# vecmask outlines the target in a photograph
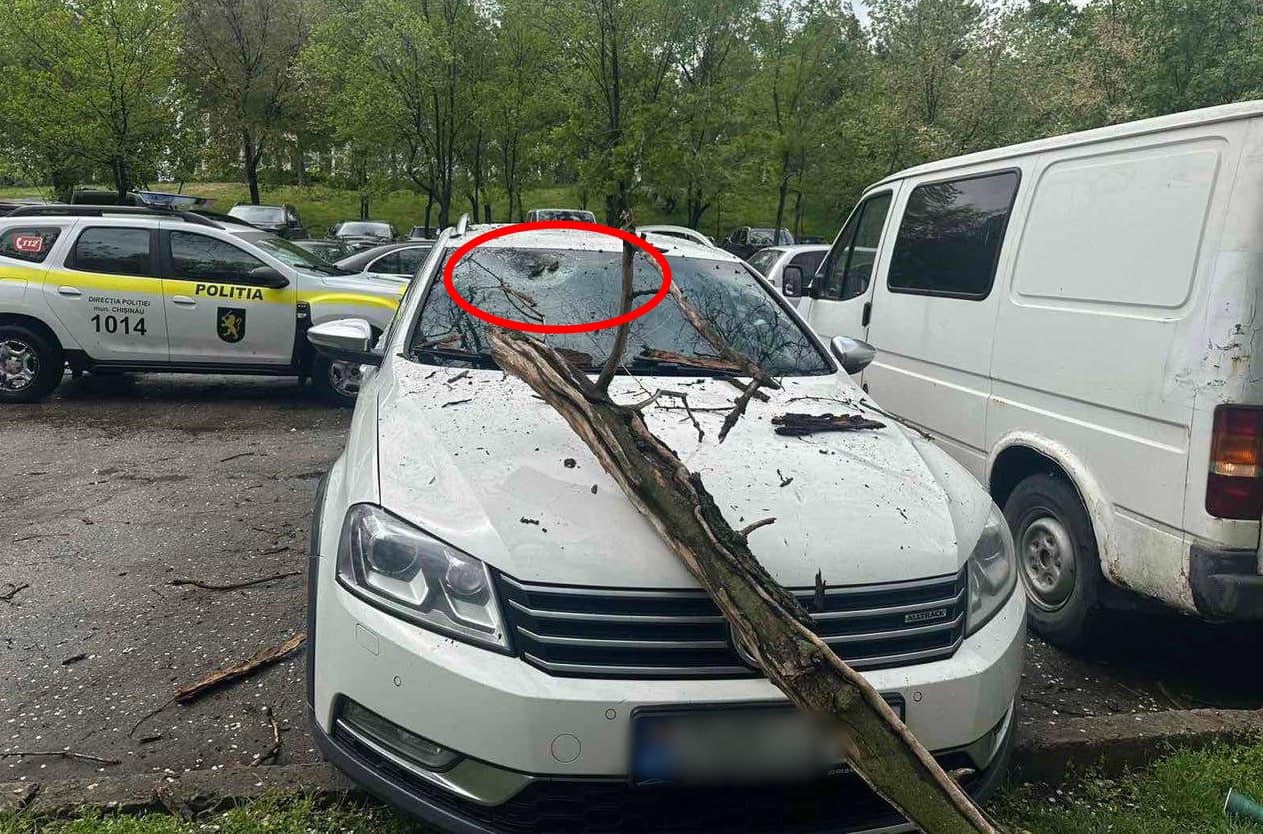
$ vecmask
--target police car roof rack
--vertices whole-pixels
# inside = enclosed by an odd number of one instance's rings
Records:
[[[218,228],[219,224],[211,219],[193,212],[152,207],[129,206],[55,205],[39,205],[21,206],[8,213],[5,217],[49,217],[54,216],[99,217],[116,215],[131,216],[156,216],[180,219],[190,223]]]

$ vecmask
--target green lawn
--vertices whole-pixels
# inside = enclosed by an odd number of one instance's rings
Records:
[[[1229,822],[1221,811],[1227,789],[1231,786],[1256,798],[1263,797],[1263,743],[1248,746],[1219,747],[1208,751],[1175,753],[1144,771],[1115,781],[1089,775],[1057,791],[1030,785],[1009,792],[990,806],[993,813],[1013,832],[1024,830],[1038,834],[1263,834],[1263,824]],[[323,808],[304,798],[258,800],[221,815],[190,822],[164,814],[89,816],[74,820],[39,821],[26,817],[0,817],[0,834],[277,834],[405,834],[424,830],[379,806],[346,805]]]
[[[261,186],[261,201],[270,204],[288,203],[296,206],[312,237],[323,237],[329,226],[338,221],[359,218],[359,197],[357,192],[321,186]],[[735,195],[723,201],[718,216],[713,208],[704,216],[701,231],[714,237],[726,236],[732,228],[743,225],[770,226],[774,220],[776,199],[755,195]],[[402,235],[413,226],[424,224],[426,200],[423,196],[407,189],[373,197],[370,202],[370,218],[393,223]],[[237,203],[248,202],[248,190],[245,183],[184,183],[183,193],[215,199],[214,210],[226,211]],[[581,201],[576,188],[565,186],[530,189],[523,198],[523,208],[580,207]],[[827,212],[807,211],[804,215],[803,233],[832,238],[842,218],[832,218]],[[662,212],[646,202],[636,206],[634,213],[636,223],[685,223],[684,207],[672,214]],[[34,187],[0,187],[0,197],[35,196],[50,197],[49,191]],[[502,196],[497,200],[493,194],[493,220],[505,223],[507,203]],[[470,210],[468,200],[461,198],[453,204],[453,219]],[[176,191],[180,187],[173,183],[155,183],[155,190]],[[591,200],[589,207],[601,218],[604,207]],[[786,211],[785,225],[792,227],[791,205]],[[438,216],[435,207],[431,222],[437,224]]]

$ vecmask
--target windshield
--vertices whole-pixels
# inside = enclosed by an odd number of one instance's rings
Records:
[[[246,232],[238,235],[247,240],[288,266],[311,273],[323,275],[344,275],[349,273],[325,261],[316,255],[289,241],[271,234]]]
[[[763,249],[751,256],[748,261],[749,265],[766,277],[773,266],[782,253],[780,250],[770,249]]]
[[[453,275],[458,292],[481,309],[508,319],[546,323],[577,323],[615,317],[621,310],[621,253],[614,252],[486,247],[463,256]],[[771,376],[828,374],[834,370],[812,339],[756,278],[739,263],[709,259],[669,257],[673,278],[689,300],[738,351],[745,353]],[[718,352],[688,322],[670,296],[632,324],[622,363],[633,373],[695,375],[716,374],[689,365],[688,358],[714,359]],[[441,359],[489,364],[484,323],[454,305],[441,281],[435,281],[422,307],[413,337],[412,352],[425,362]],[[593,367],[602,363],[614,344],[616,327],[591,332],[547,335],[542,339],[578,364]],[[641,252],[635,258],[634,291],[640,299],[651,297],[661,284],[658,266]]]
[[[595,222],[595,216],[592,212],[583,210],[551,209],[542,209],[535,212],[537,219],[545,221],[564,221]]]
[[[340,224],[337,230],[338,236],[369,236],[387,238],[392,237],[390,225],[386,223],[354,221]]]
[[[791,245],[795,242],[788,229],[782,228],[778,236],[778,240],[773,241],[773,230],[769,228],[751,228],[749,234],[749,245],[756,246]]]
[[[236,217],[250,223],[283,223],[285,219],[284,209],[280,207],[248,205],[241,205],[232,207],[228,212],[230,216]]]

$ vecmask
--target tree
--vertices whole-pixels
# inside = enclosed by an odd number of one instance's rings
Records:
[[[177,32],[173,0],[10,0],[0,5],[0,51],[5,69],[4,85],[0,85],[0,121],[7,143],[20,150],[51,176],[56,189],[64,195],[71,187],[65,178],[80,175],[84,167],[107,169],[119,196],[156,175],[177,124],[182,91],[175,79]]]
[[[305,0],[183,0],[180,14],[183,31],[182,51],[185,75],[210,119],[211,131],[239,149],[252,204],[259,204],[259,168],[269,143],[276,142],[291,102],[295,98],[294,67],[310,26]]]

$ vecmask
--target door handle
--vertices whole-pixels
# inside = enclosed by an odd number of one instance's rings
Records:
[[[872,301],[866,301],[862,309],[862,314],[861,325],[866,327],[870,324],[872,309]]]
[[[78,289],[71,286],[59,286],[57,291],[60,295],[68,297],[80,297],[83,293]]]
[[[194,299],[190,297],[182,295],[174,295],[171,300],[175,304],[185,306],[195,306],[196,303]]]

